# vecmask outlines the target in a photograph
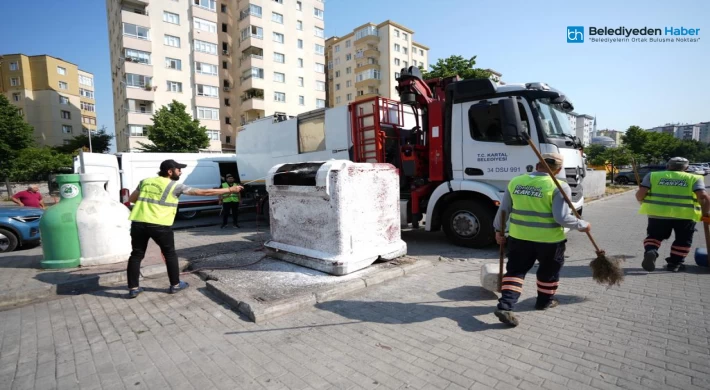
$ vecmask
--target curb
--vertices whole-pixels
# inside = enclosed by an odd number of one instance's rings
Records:
[[[606,195],[601,196],[590,200],[589,201],[585,201],[585,206],[588,204],[594,203],[600,201],[608,200],[617,197],[628,194],[629,192],[633,191],[633,188],[627,191],[620,193],[615,194],[606,196]]]
[[[234,310],[246,315],[252,321],[259,324],[284,315],[301,310],[312,308],[317,304],[337,299],[381,283],[407,275],[414,272],[434,265],[430,260],[416,259],[414,263],[402,264],[394,264],[392,268],[385,269],[360,278],[351,279],[333,286],[317,288],[312,292],[267,303],[250,298],[235,296],[232,289],[228,288],[218,281],[206,281],[206,288],[226,303]]]
[[[22,305],[32,304],[53,297],[76,295],[95,291],[102,288],[121,283],[125,283],[127,280],[125,270],[100,274],[88,275],[64,282],[49,285],[44,288],[37,288],[28,290],[0,293],[0,310],[5,310]],[[141,267],[141,273],[146,277],[151,276],[166,275],[167,271],[164,263]],[[179,266],[182,273],[189,265],[189,261],[185,259],[179,259]]]

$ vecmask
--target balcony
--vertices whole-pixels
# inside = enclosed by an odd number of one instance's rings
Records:
[[[380,66],[377,60],[373,58],[369,58],[366,60],[359,60],[356,64],[355,70],[356,72],[360,72],[365,71],[371,69],[380,70]]]
[[[153,66],[146,64],[132,61],[129,57],[125,59],[124,67],[125,73],[132,74],[137,74],[149,76],[153,77]]]
[[[355,88],[365,90],[370,88],[371,87],[378,87],[380,84],[380,79],[373,78],[370,78],[359,81],[355,81]]]
[[[379,35],[376,35],[372,33],[364,36],[354,41],[355,46],[356,45],[368,44],[372,44],[376,45],[380,43],[380,39]]]
[[[251,89],[264,89],[266,82],[263,77],[255,77],[250,74],[247,76],[242,76],[241,82],[239,88],[240,91],[246,92]]]
[[[124,23],[128,23],[149,28],[151,24],[150,23],[150,19],[147,11],[133,8],[131,9],[127,9],[124,7],[121,11],[121,21]]]
[[[257,67],[262,68],[264,63],[263,50],[262,48],[254,47],[250,47],[242,51],[240,61],[240,66],[244,69],[251,67]]]
[[[249,89],[240,97],[241,103],[241,108],[246,111],[253,110],[265,110],[264,95],[264,89]]]
[[[251,49],[252,47],[262,49],[263,51],[264,44],[264,40],[263,35],[251,34],[244,39],[240,40],[239,45],[240,48],[247,48]]]
[[[190,1],[192,14],[192,17],[196,17],[198,18],[216,23],[218,20],[217,12],[206,9],[198,5],[195,5],[193,1]],[[218,12],[220,7],[217,3],[217,10]]]
[[[148,84],[142,87],[125,86],[126,93],[126,98],[132,100],[154,101],[154,93],[156,89],[157,91],[157,86],[152,86]]]

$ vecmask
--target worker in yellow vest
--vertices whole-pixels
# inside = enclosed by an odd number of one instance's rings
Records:
[[[672,232],[675,232],[675,239],[671,247],[670,257],[666,258],[668,271],[677,272],[684,269],[684,260],[690,251],[697,221],[710,222],[709,214],[710,200],[706,191],[703,177],[685,172],[689,164],[687,159],[680,157],[673,157],[668,162],[666,171],[651,172],[645,176],[636,195],[637,200],[641,203],[640,214],[648,215],[647,236],[644,242],[644,258],[641,265],[646,271],[651,272],[655,270],[655,264],[662,241],[670,238]]]
[[[586,221],[577,219],[573,214],[543,165],[538,163],[535,172],[518,176],[510,181],[494,221],[496,232],[496,239],[499,244],[508,243],[508,261],[501,288],[501,295],[495,314],[502,323],[516,327],[520,322],[513,312],[514,307],[521,295],[525,276],[538,260],[540,264],[537,273],[537,288],[538,294],[535,308],[542,311],[559,305],[554,296],[559,284],[559,274],[564,262],[564,257],[566,240],[564,228],[574,229],[584,233],[590,231],[591,225]],[[542,155],[555,176],[559,173],[563,166],[563,156],[557,153],[547,153]],[[500,232],[500,214],[504,210],[509,218],[509,236],[507,240],[504,233]],[[565,182],[560,182],[563,189],[571,199],[571,189]]]
[[[233,222],[233,226],[239,229],[238,220],[240,197],[239,193],[228,193],[220,196],[219,202],[222,206],[222,211],[223,223],[221,228],[225,228],[227,226],[230,213],[232,214]],[[230,174],[226,174],[226,182],[222,183],[222,188],[230,188],[228,187],[238,186],[235,182],[234,177]]]
[[[127,273],[129,292],[129,298],[136,298],[143,290],[139,285],[140,265],[145,255],[148,243],[151,238],[160,248],[165,260],[170,282],[169,292],[173,294],[188,287],[188,283],[179,279],[179,268],[172,227],[178,207],[178,199],[181,195],[206,196],[212,196],[238,192],[242,190],[242,186],[214,189],[201,189],[193,188],[177,182],[180,178],[181,172],[187,165],[178,163],[173,160],[164,160],[160,166],[159,176],[142,180],[134,192],[130,195],[129,200],[134,206],[130,215],[131,225],[132,252],[128,262]]]

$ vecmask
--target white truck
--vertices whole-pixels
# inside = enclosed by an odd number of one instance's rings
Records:
[[[363,99],[345,106],[315,110],[287,120],[265,118],[242,127],[238,134],[236,155],[242,184],[252,181],[251,187],[260,185],[270,168],[278,164],[347,159],[357,162],[390,163],[400,169],[401,217],[403,226],[411,223],[416,228],[424,219],[426,231],[443,231],[453,244],[476,248],[494,244],[493,218],[508,182],[516,176],[533,170],[538,160],[529,146],[520,135],[527,131],[541,152],[560,152],[565,158],[564,169],[560,176],[572,188],[572,200],[580,214],[584,203],[582,181],[586,171],[581,144],[570,127],[566,114],[574,108],[564,94],[543,83],[511,84],[500,86],[488,79],[460,80],[456,77],[423,81],[419,69],[411,67],[403,70],[398,81],[399,102],[375,96]],[[267,195],[260,200],[260,209],[268,210]]]

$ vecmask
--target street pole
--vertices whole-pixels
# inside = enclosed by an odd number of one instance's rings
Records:
[[[612,150],[611,157],[611,183],[609,184],[613,185],[614,181],[614,161],[615,151]]]
[[[86,130],[88,130],[88,137],[89,143],[90,153],[93,153],[92,150],[91,132],[92,131],[90,128]]]

